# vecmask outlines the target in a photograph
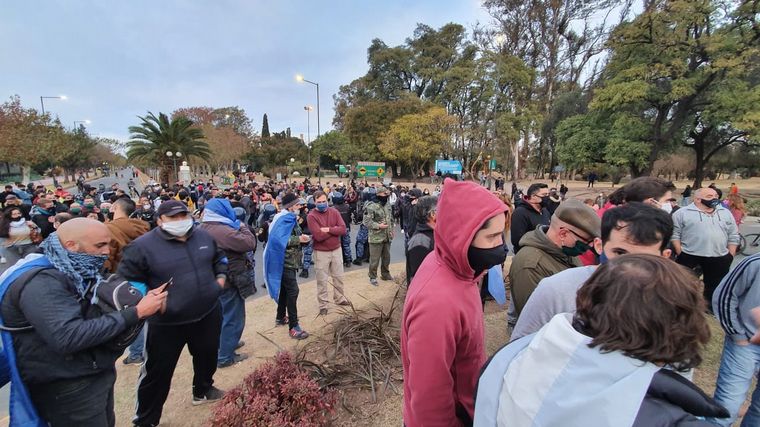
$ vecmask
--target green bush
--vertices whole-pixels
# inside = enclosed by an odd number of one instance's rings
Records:
[[[760,216],[760,199],[751,199],[746,202],[745,206],[747,211],[747,215],[750,216]]]

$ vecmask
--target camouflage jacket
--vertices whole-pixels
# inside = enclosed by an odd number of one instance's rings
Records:
[[[369,230],[368,243],[375,243],[390,242],[392,233],[394,228],[394,220],[392,214],[392,207],[389,202],[384,206],[377,202],[369,202],[364,206],[363,223]],[[388,228],[382,229],[379,227],[382,222],[388,224]]]
[[[301,228],[297,222],[294,226],[286,248],[284,264],[284,269],[298,270],[302,264],[302,248],[299,237],[302,233]]]

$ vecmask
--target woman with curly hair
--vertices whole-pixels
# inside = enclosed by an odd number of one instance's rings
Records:
[[[700,282],[690,271],[665,258],[653,255],[625,255],[601,265],[577,293],[577,312],[557,315],[538,332],[514,341],[496,353],[481,374],[476,399],[475,426],[603,426],[607,427],[684,426],[711,426],[697,417],[725,418],[728,412],[677,372],[685,372],[703,362],[700,354],[710,337]]]

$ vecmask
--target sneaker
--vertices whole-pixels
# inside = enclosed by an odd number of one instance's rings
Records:
[[[319,314],[320,316],[324,316],[328,314],[328,309],[322,308],[324,309],[320,309]]]
[[[303,269],[299,275],[299,277],[304,278],[308,278],[309,276],[309,271],[305,269],[304,270]]]
[[[378,286],[378,282],[377,279],[370,279],[369,281],[372,286]]]
[[[246,345],[245,341],[241,340],[236,344],[235,350],[236,350]]]
[[[224,392],[213,386],[211,386],[209,390],[204,394],[200,396],[193,395],[192,404],[194,406],[202,405],[208,403],[212,402],[217,401],[224,397]]]
[[[236,354],[238,353],[234,354],[233,358],[227,361],[223,362],[217,364],[217,367],[221,369],[229,367],[241,362],[244,360],[248,359],[249,356],[246,354]]]
[[[140,364],[144,363],[144,358],[141,356],[131,356],[131,355],[123,359],[123,364],[125,365],[136,364]]]
[[[354,259],[356,260],[352,261],[352,264],[357,266],[361,266],[362,264],[362,260],[360,259]]]
[[[290,329],[289,332],[291,338],[299,340],[305,339],[309,337],[309,335],[306,331],[302,330],[300,326],[296,326],[296,327]]]
[[[289,321],[289,320],[288,316],[285,316],[281,319],[276,319],[275,322],[275,326],[279,326],[288,325]]]
[[[352,264],[352,262],[348,261],[343,263],[345,269],[346,268],[350,268]]]

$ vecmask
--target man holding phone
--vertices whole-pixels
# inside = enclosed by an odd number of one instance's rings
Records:
[[[193,358],[194,375],[192,405],[198,405],[220,399],[225,393],[213,386],[213,376],[217,368],[217,358],[222,320],[219,296],[225,283],[228,268],[226,256],[209,233],[196,227],[187,207],[179,200],[167,200],[157,209],[158,227],[136,239],[125,250],[117,272],[130,281],[145,283],[150,290],[166,284],[166,305],[162,313],[149,319],[145,348],[146,359],[138,383],[136,415],[132,422],[137,426],[154,426],[159,424],[164,403],[169,393],[172,376],[182,350],[186,344]]]

